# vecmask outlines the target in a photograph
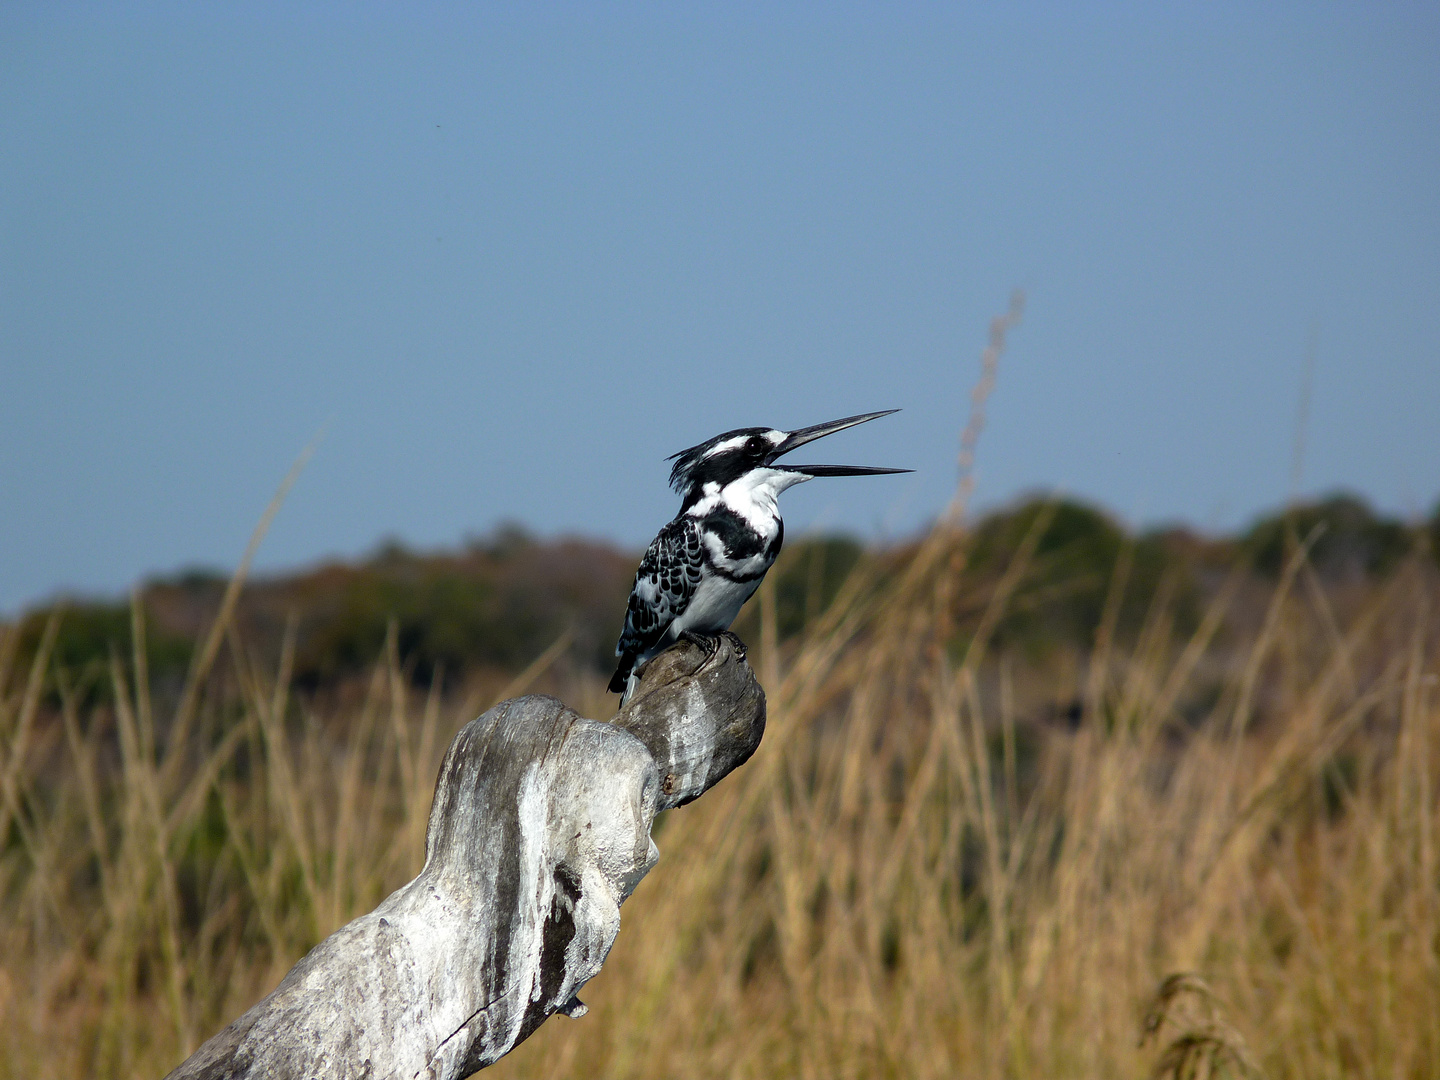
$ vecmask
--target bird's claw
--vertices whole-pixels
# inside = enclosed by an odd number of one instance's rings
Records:
[[[746,660],[748,649],[742,639],[732,631],[726,630],[721,633],[720,637],[728,640],[733,650],[737,660]]]
[[[691,630],[684,630],[679,635],[679,639],[694,645],[703,651],[706,663],[714,658],[719,649],[720,641],[720,635],[707,635]]]

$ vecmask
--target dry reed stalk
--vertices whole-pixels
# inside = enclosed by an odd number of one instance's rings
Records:
[[[1012,293],[1007,311],[991,320],[988,343],[981,357],[981,374],[971,394],[971,411],[960,440],[957,489],[945,518],[952,524],[960,524],[974,488],[974,466],[979,437],[983,430],[985,421],[985,406],[995,386],[999,360],[1005,349],[1008,332],[1019,324],[1023,316],[1026,294],[1017,288]]]
[[[199,696],[231,625],[232,618],[252,562],[277,513],[317,447],[321,436],[317,436],[303,449],[282,481],[253,531],[240,561],[226,588],[217,615],[194,658],[175,713],[170,738],[177,747],[185,745],[199,705]],[[171,752],[162,779],[168,788],[176,781],[175,772],[183,767],[183,758]]]

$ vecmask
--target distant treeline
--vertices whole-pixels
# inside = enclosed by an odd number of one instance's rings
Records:
[[[440,671],[449,679],[480,669],[516,672],[568,633],[568,663],[606,673],[639,553],[580,538],[541,540],[509,525],[456,551],[416,552],[392,541],[362,561],[327,563],[311,570],[251,581],[238,609],[239,638],[269,661],[278,656],[287,633],[293,634],[296,684],[309,690],[334,685],[370,670],[392,633],[401,663],[417,683],[427,683]],[[1130,533],[1101,509],[1070,500],[1027,499],[973,521],[964,570],[978,585],[993,584],[1026,542],[1034,546],[1022,584],[1015,592],[995,641],[1038,660],[1059,647],[1089,648],[1118,570],[1125,578],[1114,620],[1118,635],[1136,633],[1158,594],[1174,612],[1179,632],[1198,619],[1206,599],[1237,573],[1262,586],[1280,574],[1290,551],[1308,541],[1309,565],[1324,584],[1342,592],[1377,583],[1410,556],[1433,559],[1440,550],[1440,510],[1421,526],[1377,514],[1360,498],[1341,494],[1263,517],[1240,535],[1212,539],[1182,527]],[[822,614],[852,571],[865,560],[880,578],[906,547],[870,551],[850,536],[825,536],[791,541],[773,572],[777,636],[784,642]],[[147,582],[140,590],[146,622],[146,653],[152,680],[181,684],[197,643],[218,609],[228,580],[219,573],[192,571]],[[112,654],[128,660],[133,641],[130,601],[64,603],[54,655],[79,686],[104,687]],[[33,655],[55,605],[46,605],[24,615],[15,660],[23,664]],[[746,637],[758,633],[753,601],[736,627]],[[967,614],[964,595],[957,598],[957,627],[963,627]]]

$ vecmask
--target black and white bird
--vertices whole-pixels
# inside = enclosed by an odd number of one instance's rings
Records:
[[[673,456],[670,484],[683,499],[681,510],[651,542],[638,568],[616,654],[619,662],[608,688],[628,700],[638,678],[637,669],[682,636],[712,637],[727,630],[781,551],[784,529],[776,498],[786,489],[815,477],[902,473],[912,470],[853,466],[775,464],[779,458],[804,444],[899,410],[887,410],[853,416],[793,431],[759,428],[731,430]]]

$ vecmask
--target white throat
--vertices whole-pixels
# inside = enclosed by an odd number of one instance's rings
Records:
[[[706,485],[704,496],[688,511],[694,516],[702,516],[722,506],[730,510],[750,524],[758,533],[765,535],[780,516],[777,502],[779,494],[791,487],[812,479],[809,475],[774,468],[753,469],[722,488],[715,484]]]

